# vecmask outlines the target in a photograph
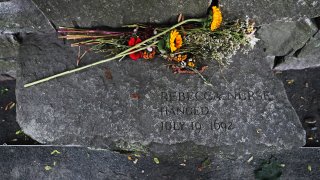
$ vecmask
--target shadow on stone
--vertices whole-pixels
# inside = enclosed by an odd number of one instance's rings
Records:
[[[5,81],[0,81],[0,103],[1,107],[0,112],[0,144],[13,145],[39,145],[39,143],[34,140],[23,133],[19,125],[16,121],[16,106],[15,89],[15,85],[16,81],[14,80],[9,80]]]

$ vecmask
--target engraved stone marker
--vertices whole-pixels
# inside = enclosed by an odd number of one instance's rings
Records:
[[[132,61],[128,59],[107,63],[98,67],[64,77],[26,89],[22,88],[24,84],[74,67],[77,54],[77,50],[57,38],[55,34],[46,35],[28,35],[21,46],[19,58],[19,70],[17,82],[17,118],[24,132],[41,143],[61,145],[80,145],[104,148],[111,148],[120,144],[138,144],[156,153],[164,152],[160,147],[165,147],[167,151],[176,151],[179,146],[212,148],[218,151],[227,151],[233,154],[237,152],[267,151],[274,149],[287,149],[304,146],[305,133],[294,110],[288,101],[282,83],[273,76],[260,45],[254,50],[246,54],[238,53],[233,59],[233,63],[225,69],[221,69],[213,62],[208,62],[209,69],[203,73],[214,86],[206,86],[198,75],[181,75],[173,74],[170,69],[165,66],[166,61],[162,59]],[[82,59],[83,65],[104,58],[96,54],[91,54]]]

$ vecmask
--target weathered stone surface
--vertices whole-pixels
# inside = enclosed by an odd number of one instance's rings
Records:
[[[3,33],[30,32],[49,32],[54,30],[49,21],[31,0],[12,0],[8,1],[0,2],[0,32]]]
[[[14,78],[16,77],[17,65],[16,59],[15,61],[14,59],[8,60],[1,60],[0,58],[0,73],[1,75],[3,74],[8,75]],[[0,80],[1,79],[4,77],[1,76]]]
[[[185,161],[172,156],[168,161],[160,158],[160,164],[155,164],[150,156],[143,156],[139,158],[137,164],[129,161],[126,155],[108,151],[99,151],[78,147],[10,147],[2,146],[0,149],[0,171],[2,179],[31,179],[35,180],[52,179],[128,179],[153,179],[157,180],[166,179],[229,179],[233,180],[244,179],[255,179],[254,175],[254,171],[260,167],[262,162],[267,160],[272,156],[276,158],[279,163],[286,165],[282,169],[281,179],[317,179],[320,175],[319,166],[320,150],[316,148],[305,148],[295,149],[291,151],[283,151],[272,154],[266,154],[262,155],[254,154],[249,154],[245,156],[240,160],[236,160],[221,158],[215,156],[205,157],[211,160],[210,165],[201,172],[196,169],[205,159],[192,159]],[[59,151],[61,154],[50,155],[55,150]],[[50,170],[45,170],[45,166],[51,166]],[[252,157],[252,161],[248,163],[249,158]],[[181,166],[182,162],[186,166]],[[310,172],[308,166],[312,168]]]
[[[19,44],[17,40],[14,35],[6,34],[2,35],[0,35],[0,59],[13,59],[17,57],[18,56]]]
[[[312,18],[315,17],[320,16],[320,2],[317,0],[258,0],[260,1],[254,0],[245,0],[247,1],[239,0],[224,0],[220,2],[223,10],[225,19],[233,19],[244,18],[247,16],[256,20],[258,24],[269,23],[276,20],[297,20],[301,18],[306,17]]]
[[[277,21],[270,24],[264,25],[259,29],[258,33],[259,37],[265,44],[267,54],[273,56],[283,56],[291,54],[294,54],[297,50],[301,49],[318,30],[317,26],[309,19],[304,19],[300,21],[291,21],[289,22]]]
[[[320,50],[319,52],[320,46],[320,31],[318,31],[318,33],[314,35],[306,45],[301,50],[297,55],[298,58],[316,57],[320,58]]]
[[[7,74],[13,77],[16,77],[16,59],[18,55],[19,48],[19,44],[15,38],[15,36],[13,35],[8,34],[6,35],[0,35],[0,74]]]
[[[320,30],[315,36],[311,38],[309,42],[295,55],[297,56],[290,56],[284,57],[284,61],[273,69],[277,70],[281,70],[298,69],[304,69],[309,68],[320,67]]]
[[[67,0],[51,1],[33,0],[46,15],[50,19],[58,26],[73,26],[76,24],[82,27],[101,26],[114,26],[118,27],[123,25],[135,23],[158,23],[171,21],[176,22],[178,14],[182,13],[186,16],[191,16],[193,17],[202,16],[206,14],[208,6],[208,1],[206,0],[195,1],[189,0],[184,1],[176,0],[147,1],[143,0],[130,1],[124,0],[93,0],[89,1],[83,0]]]
[[[157,153],[180,152],[181,148],[187,146],[183,151],[193,151],[202,147],[215,149],[208,152],[240,154],[257,151],[262,152],[274,149],[286,149],[303,146],[305,135],[295,112],[288,101],[282,83],[273,76],[271,71],[267,66],[262,49],[258,48],[247,55],[238,54],[234,59],[234,63],[220,74],[220,68],[209,62],[210,69],[204,74],[213,83],[213,87],[206,86],[198,76],[187,76],[174,74],[164,65],[165,61],[160,59],[136,62],[128,59],[120,62],[116,61],[32,87],[27,89],[23,88],[24,84],[74,67],[77,54],[77,50],[66,45],[53,34],[49,35],[31,35],[26,38],[20,50],[19,61],[19,70],[17,82],[17,120],[25,133],[42,143],[49,144],[70,144],[109,148],[116,146],[125,149],[124,144],[135,148],[139,145],[146,147]],[[183,130],[161,130],[163,122],[178,123],[175,128],[181,129],[179,123],[185,123]],[[188,114],[192,108],[197,108],[193,115],[187,115],[175,110],[178,115],[173,115],[170,108],[188,108]],[[92,54],[82,61],[88,63],[104,57]],[[105,74],[105,68],[112,72],[112,79],[106,79]],[[186,101],[187,92],[193,94],[192,100]],[[198,91],[199,100],[195,100],[195,95]],[[220,100],[218,96],[214,99],[215,93],[222,96]],[[201,130],[194,130],[201,124]],[[202,100],[204,95],[210,100]],[[215,126],[211,127],[213,122],[219,123]],[[176,99],[180,92],[180,101]],[[198,115],[202,109],[204,115]],[[168,114],[164,109],[168,107]],[[235,95],[240,92],[241,96]]]

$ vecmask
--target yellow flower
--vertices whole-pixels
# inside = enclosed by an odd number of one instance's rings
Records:
[[[170,46],[171,52],[173,52],[180,48],[182,45],[182,38],[178,31],[175,29],[171,31],[170,38]]]
[[[213,31],[220,27],[220,26],[222,22],[222,14],[220,8],[216,6],[213,6],[212,8],[213,16],[211,26],[211,31]]]
[[[189,63],[188,61],[188,66],[192,68],[195,67],[195,63],[191,61]]]

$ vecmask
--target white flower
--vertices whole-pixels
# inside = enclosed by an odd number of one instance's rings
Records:
[[[152,53],[153,49],[152,47],[148,47],[147,49],[150,53],[151,51]]]
[[[256,44],[260,39],[256,38],[254,32],[255,34],[255,31],[249,34],[246,34],[246,37],[248,40],[250,47],[253,49]]]
[[[183,61],[181,63],[181,67],[184,68],[185,68],[187,64],[185,63],[187,62]]]
[[[139,28],[140,27],[138,27],[134,29],[134,33],[137,33]]]

